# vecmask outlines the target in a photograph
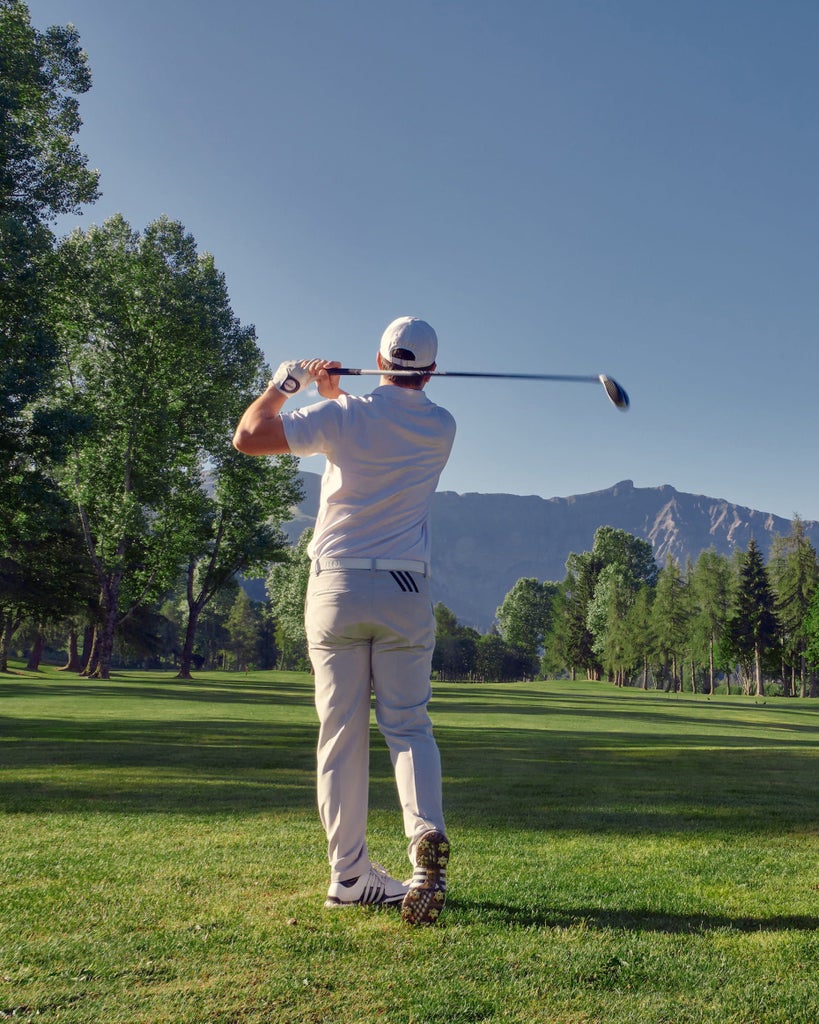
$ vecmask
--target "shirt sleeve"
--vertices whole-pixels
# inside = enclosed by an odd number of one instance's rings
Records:
[[[281,414],[281,423],[291,452],[298,456],[307,456],[317,454],[329,454],[333,449],[340,433],[343,413],[338,400],[326,400],[315,404]]]

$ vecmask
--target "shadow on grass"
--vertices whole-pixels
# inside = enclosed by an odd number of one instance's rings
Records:
[[[815,831],[819,825],[819,739],[802,725],[783,727],[779,718],[765,733],[754,720],[711,724],[688,714],[662,715],[660,694],[648,700],[615,692],[591,697],[545,693],[537,689],[482,688],[465,699],[452,687],[433,712],[445,773],[445,793],[450,820],[468,826],[536,831],[575,830],[591,833],[650,833],[702,832],[775,834],[785,830]],[[126,813],[263,813],[282,808],[314,811],[316,723],[310,679],[160,681],[143,677],[108,683],[66,679],[3,683],[0,693],[0,808],[10,812],[99,811]],[[391,763],[383,741],[374,730],[371,761],[371,807],[395,812],[397,803]],[[3,716],[7,697],[24,699],[13,706],[34,717]],[[518,717],[531,709],[538,717],[528,729]],[[632,728],[608,731],[626,717]],[[517,716],[514,729],[506,725],[507,714]],[[568,721],[581,713],[589,725]],[[747,717],[748,705],[730,706]]]
[[[98,700],[102,698],[117,699],[128,698],[177,702],[245,704],[272,706],[287,704],[295,706],[313,707],[313,695],[304,686],[276,684],[275,689],[262,682],[240,682],[204,680],[187,681],[170,678],[165,682],[150,685],[128,681],[102,681],[80,680],[76,682],[44,680],[8,683],[3,679],[2,696],[7,698],[46,699],[57,697]]]
[[[719,931],[758,932],[814,931],[819,928],[819,917],[808,915],[775,915],[770,917],[703,914],[671,914],[639,908],[619,910],[580,907],[570,911],[562,908],[545,907],[540,911],[492,902],[466,902],[451,896],[447,904],[449,911],[461,911],[471,918],[485,919],[512,927],[534,929],[583,927],[599,930],[627,930],[631,932],[654,932],[670,934],[702,934]]]

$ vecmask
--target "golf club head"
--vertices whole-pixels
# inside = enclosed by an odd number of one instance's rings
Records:
[[[628,395],[624,389],[612,378],[602,374],[598,377],[602,384],[609,399],[619,410],[624,412],[628,410],[630,404]]]

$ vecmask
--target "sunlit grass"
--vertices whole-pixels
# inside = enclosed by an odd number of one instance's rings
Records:
[[[537,683],[506,686],[436,686],[433,713],[445,768],[448,823],[454,849],[448,905],[437,928],[408,929],[394,911],[323,911],[328,868],[314,804],[315,721],[310,677],[296,674],[207,675],[187,684],[158,674],[124,674],[99,684],[50,670],[0,679],[0,881],[0,1019],[70,1022],[414,1022],[710,1022],[815,1024],[819,1011],[814,977],[819,960],[819,702],[697,697],[614,689],[605,684]],[[400,876],[408,867],[388,755],[377,735],[373,742],[371,839],[372,855]]]

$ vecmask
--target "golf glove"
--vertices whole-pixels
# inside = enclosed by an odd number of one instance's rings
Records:
[[[296,361],[284,361],[278,368],[270,381],[270,386],[274,387],[281,393],[287,396],[294,394],[310,383],[311,379],[309,372]]]

